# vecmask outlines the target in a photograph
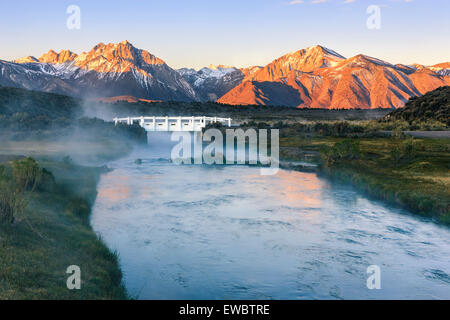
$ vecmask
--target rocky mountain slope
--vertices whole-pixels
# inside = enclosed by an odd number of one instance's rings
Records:
[[[221,65],[215,66],[211,65],[197,71],[194,69],[184,68],[177,70],[182,76],[194,89],[197,94],[197,98],[201,101],[215,101],[237,86],[254,73],[263,67],[255,66],[247,68],[238,68],[230,66],[225,66]]]
[[[360,108],[401,108],[409,98],[422,95],[427,92],[436,88],[450,83],[450,78],[447,74],[446,64],[437,65],[432,67],[396,65],[371,57],[360,55],[347,59],[332,50],[319,46],[315,46],[285,55],[277,59],[248,77],[239,85],[220,98],[218,102],[226,104],[239,105],[253,104],[268,105],[285,105],[300,107],[339,109]]]
[[[177,70],[170,68],[164,61],[144,50],[136,48],[127,41],[114,44],[98,44],[91,51],[77,54],[65,49],[58,53],[52,50],[38,58],[29,56],[11,62],[0,60],[0,85],[69,95],[86,98],[103,98],[128,97],[132,100],[165,101],[217,101],[224,104],[239,105],[280,105],[300,107],[338,109],[363,108],[401,108],[409,98],[422,95],[438,87],[450,84],[450,63],[446,62],[432,66],[392,64],[369,56],[359,55],[348,59],[334,51],[321,46],[314,46],[287,54],[262,67],[239,68],[224,66],[211,66],[197,70],[185,68]]]
[[[177,70],[180,74],[191,86],[196,92],[199,100],[204,101],[215,101],[232,89],[241,83],[244,78],[244,73],[237,68],[224,66],[208,66],[197,71],[194,69],[184,68]]]
[[[108,97],[124,95],[130,95],[142,98],[157,100],[191,101],[197,99],[195,91],[181,76],[178,72],[168,66],[165,62],[146,51],[135,48],[127,41],[115,44],[98,44],[90,51],[78,55],[67,50],[57,53],[52,50],[37,59],[33,57],[27,57],[12,62],[0,61],[0,85],[24,88],[55,93],[62,93],[86,98],[99,97]]]

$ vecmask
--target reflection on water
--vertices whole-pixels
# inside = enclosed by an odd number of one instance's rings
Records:
[[[130,293],[142,299],[224,299],[397,298],[427,299],[434,298],[450,298],[450,230],[409,215],[402,211],[368,200],[348,187],[333,187],[314,174],[280,170],[276,176],[260,176],[259,169],[243,166],[176,166],[169,163],[167,153],[150,147],[111,165],[115,170],[102,177],[92,217],[92,225],[111,249],[118,251],[126,285]],[[382,290],[370,290],[366,288],[367,267],[373,264],[381,266]],[[143,165],[134,164],[135,158],[143,158]]]

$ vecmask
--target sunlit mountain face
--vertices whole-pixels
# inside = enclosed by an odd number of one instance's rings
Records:
[[[56,93],[61,93],[84,97],[109,97],[127,95],[154,100],[196,101],[196,93],[178,72],[171,68],[162,60],[144,50],[137,49],[127,41],[114,44],[98,44],[91,51],[82,53],[78,55],[67,50],[57,53],[52,50],[38,58],[28,57],[18,60],[13,63],[0,61],[0,67],[1,73],[0,84]]]
[[[217,101],[224,104],[241,105],[257,104],[262,105],[285,105],[295,107],[340,109],[363,108],[401,108],[410,97],[419,96],[438,87],[450,84],[450,63],[446,62],[430,66],[393,64],[361,54],[347,58],[332,50],[321,46],[316,46],[289,53],[264,66],[255,66],[247,68],[238,68],[231,66],[210,66],[197,70],[185,68],[174,70],[161,59],[144,50],[138,49],[127,41],[117,43],[106,44],[100,43],[89,51],[77,54],[65,49],[58,53],[52,50],[38,58],[29,56],[10,62],[0,60],[0,85],[11,86],[88,98],[108,98],[123,96],[151,101]]]
[[[288,54],[277,59],[248,77],[239,85],[219,99],[220,103],[235,104],[252,104],[285,105],[303,107],[340,109],[361,108],[401,108],[410,97],[421,95],[436,88],[450,83],[448,64],[442,64],[431,67],[394,65],[381,60],[363,55],[359,55],[347,59],[332,50],[320,46],[316,46]]]

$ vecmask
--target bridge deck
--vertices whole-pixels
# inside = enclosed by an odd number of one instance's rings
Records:
[[[207,125],[213,123],[219,123],[227,125],[231,128],[231,118],[209,117],[204,116],[196,117],[172,117],[143,116],[139,117],[113,118],[116,125],[119,123],[125,123],[129,125],[137,123],[147,131],[201,131]]]

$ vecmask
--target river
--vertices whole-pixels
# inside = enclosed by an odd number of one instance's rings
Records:
[[[175,165],[169,162],[168,145],[156,143],[134,151],[132,155],[108,164],[114,170],[102,177],[98,187],[98,196],[92,212],[91,224],[110,249],[118,252],[126,286],[132,296],[141,299],[450,299],[450,229],[386,204],[368,199],[349,186],[337,185],[310,173],[281,170],[274,176],[262,176],[258,168],[249,166],[237,166]],[[381,289],[369,290],[366,284],[368,276],[367,269],[372,264],[380,267]],[[142,159],[142,164],[134,163],[137,158]]]

